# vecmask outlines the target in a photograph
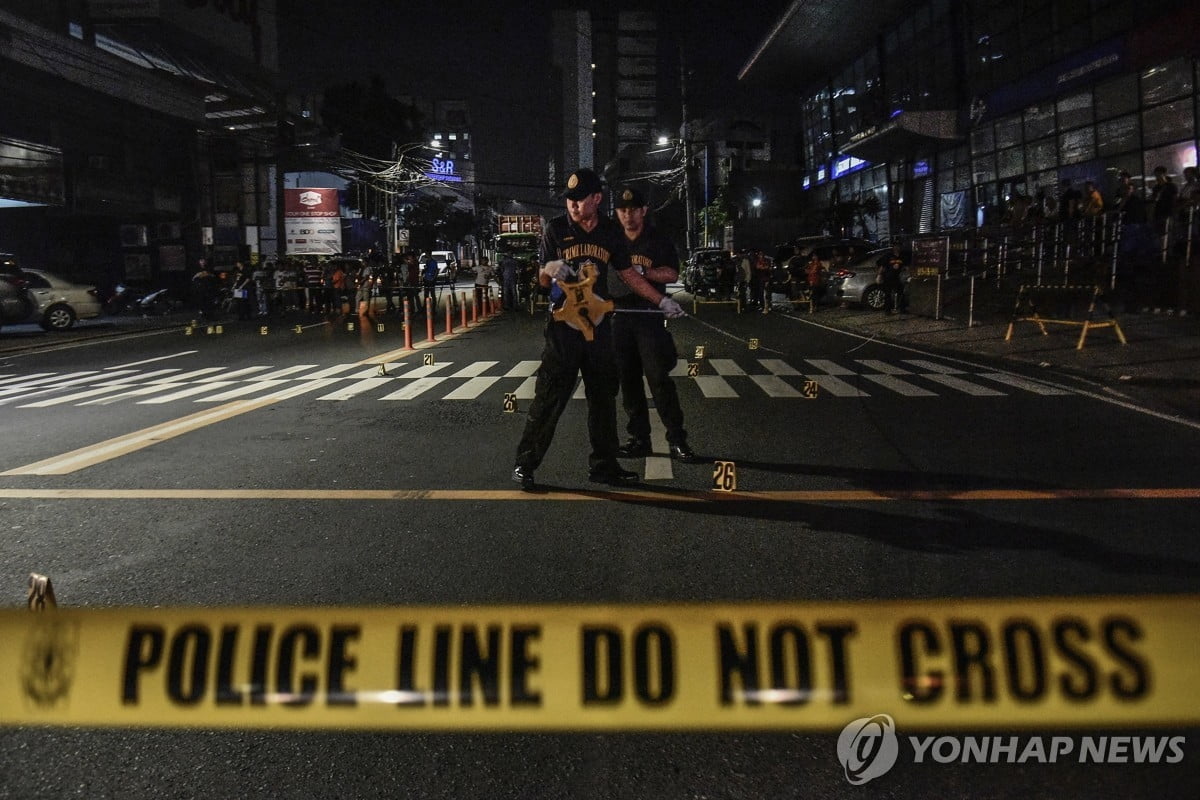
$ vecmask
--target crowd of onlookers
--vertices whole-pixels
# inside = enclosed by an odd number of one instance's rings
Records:
[[[291,258],[248,265],[240,261],[230,267],[212,268],[202,257],[191,279],[189,302],[203,317],[234,316],[238,319],[262,318],[289,312],[305,312],[318,315],[345,313],[371,314],[376,311],[376,297],[384,302],[383,313],[400,313],[406,300],[414,313],[422,313],[424,297],[437,299],[437,264],[430,260],[420,261],[415,251],[399,255],[390,261],[371,251],[361,257]]]

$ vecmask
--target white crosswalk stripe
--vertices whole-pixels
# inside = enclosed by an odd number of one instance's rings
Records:
[[[492,360],[424,364],[408,361],[379,363],[363,362],[326,366],[303,364],[284,367],[265,365],[237,368],[208,367],[182,372],[178,368],[94,370],[4,377],[0,382],[0,404],[30,409],[71,405],[92,407],[125,401],[155,405],[187,400],[196,403],[217,403],[240,398],[269,396],[297,387],[329,386],[317,401],[389,400],[485,401],[491,392],[497,400],[510,391],[520,402],[533,399],[539,361],[523,360],[511,365]],[[874,359],[812,359],[797,360],[742,358],[677,359],[672,373],[681,393],[698,392],[705,400],[760,396],[787,400],[804,399],[804,382],[815,381],[823,398],[849,398],[894,395],[915,399],[955,395],[984,398],[1024,393],[1047,397],[1073,394],[1070,390],[1032,379],[992,370],[973,371],[927,359],[886,360]],[[572,399],[582,400],[587,396],[581,379],[573,390]],[[700,373],[688,376],[692,364]]]

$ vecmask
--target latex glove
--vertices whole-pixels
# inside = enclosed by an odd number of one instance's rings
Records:
[[[659,307],[664,313],[667,318],[676,318],[684,316],[685,312],[678,302],[668,296],[664,296],[660,302]]]
[[[541,269],[540,273],[551,280],[560,279],[567,276],[569,272],[569,267],[565,261],[561,260],[554,260],[545,264]]]

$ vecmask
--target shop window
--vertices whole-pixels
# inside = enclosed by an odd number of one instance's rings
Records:
[[[1104,119],[1135,111],[1138,106],[1138,84],[1137,77],[1132,75],[1126,75],[1098,85],[1095,90],[1095,113],[1097,119]]]
[[[970,138],[971,144],[971,152],[977,154],[987,153],[993,151],[995,147],[992,124],[985,124],[971,132]]]
[[[1051,104],[1040,106],[1034,106],[1026,109],[1024,117],[1025,140],[1037,139],[1052,134],[1056,131],[1055,107]]]
[[[1139,114],[1128,114],[1124,116],[1098,123],[1096,127],[1097,151],[1100,156],[1109,156],[1140,148],[1140,135]]]
[[[1000,179],[1010,178],[1025,173],[1024,149],[1018,146],[997,152],[997,172]]]
[[[1191,59],[1181,58],[1149,69],[1143,72],[1141,78],[1142,101],[1144,105],[1156,105],[1165,101],[1191,94],[1194,83]]]
[[[1194,129],[1194,119],[1193,102],[1191,97],[1144,110],[1142,117],[1143,141],[1147,147],[1192,136]]]
[[[995,160],[991,155],[973,158],[972,165],[974,183],[977,184],[991,182],[996,179]]]
[[[995,146],[1001,150],[1022,143],[1021,120],[1019,116],[1015,116],[996,121],[995,127]]]
[[[1095,143],[1094,130],[1091,126],[1066,132],[1059,136],[1059,149],[1061,162],[1065,164],[1077,163],[1095,158]]]
[[[1057,141],[1052,137],[1028,144],[1026,151],[1027,169],[1031,172],[1052,169],[1057,165]]]
[[[1057,103],[1057,121],[1059,129],[1069,129],[1093,123],[1093,102],[1092,93],[1089,91],[1059,99]]]

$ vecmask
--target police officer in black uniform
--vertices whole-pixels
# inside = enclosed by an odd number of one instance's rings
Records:
[[[670,374],[677,361],[676,345],[656,309],[635,293],[617,275],[610,275],[609,289],[618,310],[612,323],[623,407],[629,418],[627,425],[629,439],[618,449],[621,457],[642,457],[651,453],[649,410],[643,388],[643,373],[665,429],[670,457],[687,462],[694,461],[696,457],[688,443],[677,391]],[[666,236],[647,223],[648,204],[640,189],[629,187],[618,193],[615,204],[618,219],[628,242],[632,266],[660,293],[666,294],[666,284],[678,280],[679,262],[675,247]]]
[[[557,423],[573,393],[577,376],[582,373],[588,405],[589,459],[589,480],[616,485],[636,480],[638,474],[623,469],[617,460],[618,442],[616,415],[617,372],[612,337],[611,314],[606,314],[589,328],[590,340],[580,328],[550,316],[545,329],[545,342],[526,424],[517,449],[512,479],[527,491],[535,489],[534,474],[550,445]],[[596,278],[591,291],[599,298],[609,298],[609,272],[616,272],[638,294],[670,317],[683,315],[679,304],[655,289],[631,267],[625,236],[617,222],[599,213],[604,187],[598,175],[590,169],[579,169],[570,175],[563,195],[567,213],[550,221],[544,230],[540,250],[541,268],[537,278],[541,288],[551,288],[555,281],[578,283],[583,269],[590,264]],[[556,284],[551,291],[551,311],[564,305],[566,295]]]

